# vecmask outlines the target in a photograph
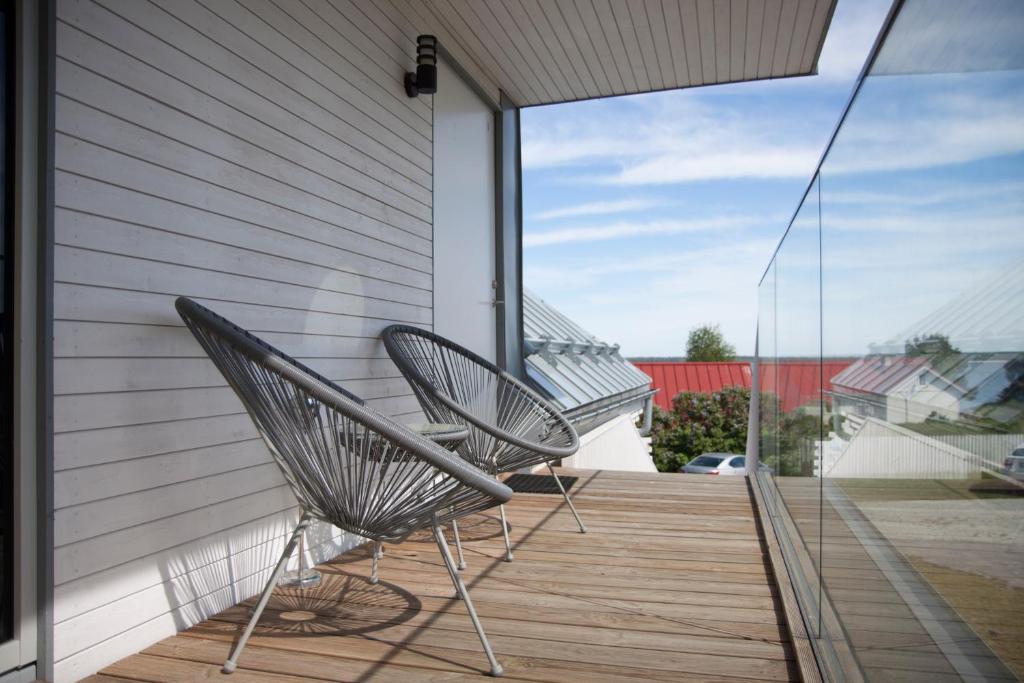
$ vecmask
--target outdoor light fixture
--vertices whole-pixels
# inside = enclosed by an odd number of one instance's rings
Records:
[[[406,92],[409,97],[415,97],[421,94],[435,94],[437,87],[437,38],[432,35],[418,35],[417,40],[417,63],[416,72],[407,72],[404,79]]]

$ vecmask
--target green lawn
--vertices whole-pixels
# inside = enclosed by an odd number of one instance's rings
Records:
[[[955,480],[919,479],[834,479],[827,480],[838,485],[852,500],[860,502],[876,501],[949,500],[974,500],[998,498],[1010,498],[1024,495],[1024,488],[983,473],[980,478]]]

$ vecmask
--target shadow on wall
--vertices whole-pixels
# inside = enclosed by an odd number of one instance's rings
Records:
[[[180,632],[257,594],[262,590],[281,554],[298,518],[297,510],[260,519],[220,534],[206,541],[200,540],[168,556],[161,569],[168,610],[173,615],[176,627]],[[306,531],[306,565],[311,566],[331,560],[361,543],[363,539],[318,521]],[[297,550],[289,562],[290,569],[298,563]]]
[[[376,399],[377,408],[391,413],[395,403],[411,393],[377,340],[361,363],[344,357],[352,354],[350,337],[374,339],[390,319],[424,325],[430,318],[423,318],[424,299],[421,305],[383,303],[369,296],[377,292],[364,292],[365,280],[354,273],[324,270],[307,303],[283,311],[226,303],[216,298],[207,302],[215,311],[269,339],[271,343],[364,398]],[[298,510],[282,511],[277,498],[268,496],[267,515],[194,541],[166,552],[160,566],[167,606],[179,632],[258,594],[269,578],[298,519]],[[313,566],[333,560],[365,540],[323,522],[314,522],[305,533],[305,566]],[[289,561],[289,570],[298,566],[297,551]],[[294,501],[280,477],[281,493]],[[274,337],[286,336],[286,342]]]

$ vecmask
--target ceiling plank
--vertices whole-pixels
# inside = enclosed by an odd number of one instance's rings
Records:
[[[481,40],[487,44],[490,52],[498,59],[504,63],[504,68],[517,82],[521,100],[514,100],[521,104],[543,101],[547,95],[522,53],[486,5],[472,0],[448,0],[464,21],[477,28],[481,34]],[[512,88],[504,88],[509,96],[515,98]]]
[[[665,20],[665,28],[669,41],[674,70],[676,84],[682,86],[692,84],[687,60],[682,21],[678,0],[661,0],[663,13]]]
[[[765,0],[760,50],[757,78],[768,78],[773,75],[772,67],[777,36],[779,29],[779,20],[782,10],[782,0]]]
[[[748,0],[733,0],[730,4],[730,67],[728,77],[730,81],[740,81],[744,79],[747,35]]]
[[[654,28],[652,24],[652,18],[648,13],[646,3],[634,1],[628,5],[630,9],[630,14],[646,71],[653,90],[661,90],[671,85],[674,81],[665,78],[665,73],[662,69],[661,58],[658,53],[654,38]],[[655,16],[660,19],[660,8]]]
[[[704,72],[703,68],[700,36],[696,0],[679,0],[679,4],[682,18],[687,59],[690,70],[690,85],[701,85],[705,83]]]
[[[570,2],[550,2],[542,1],[540,5],[547,21],[551,26],[556,36],[560,37],[565,51],[577,74],[584,82],[584,86],[590,97],[609,95],[612,91],[603,75],[603,71],[598,64],[592,45],[580,20],[575,16],[570,20],[566,20],[566,12],[575,13],[575,6]]]
[[[727,82],[731,80],[732,44],[732,30],[731,13],[732,3],[728,0],[714,0],[713,30],[715,34],[716,82]]]
[[[817,61],[824,43],[825,35],[825,30],[831,20],[834,4],[819,1],[815,3],[814,15],[808,33],[808,38],[805,45],[799,68],[799,73],[816,73]]]
[[[583,66],[576,61],[571,60],[565,48],[564,42],[559,37],[548,19],[540,1],[536,0],[519,0],[528,19],[531,23],[547,49],[558,69],[567,82],[574,95],[574,99],[583,99],[597,96],[596,89],[585,69],[579,69]],[[544,4],[551,5],[547,0],[542,0]]]
[[[779,77],[787,75],[786,64],[790,47],[794,38],[794,32],[799,0],[783,0],[781,13],[772,62],[771,77]]]
[[[748,3],[746,35],[746,43],[744,53],[744,62],[743,79],[748,80],[756,78],[759,72],[760,65],[759,58],[763,28],[764,8],[764,3],[758,0]]]
[[[563,71],[541,36],[522,4],[519,0],[501,0],[495,4],[504,6],[520,35],[533,51],[541,65],[561,95],[563,100],[571,100],[578,99],[582,96],[574,89],[574,85]]]
[[[645,92],[654,89],[650,77],[645,65],[634,25],[632,20],[630,7],[627,0],[611,0],[610,4],[617,27],[625,49],[625,55],[630,65],[638,90]]]
[[[649,19],[653,38],[662,74],[663,87],[677,87],[680,81],[676,71],[676,66],[671,45],[665,12],[662,0],[646,0],[646,10]]]
[[[626,91],[626,86],[619,68],[619,63],[606,40],[594,7],[592,0],[573,0],[572,7],[580,17],[589,41],[598,57],[598,63],[613,92],[621,93]]]
[[[529,65],[532,73],[538,85],[547,95],[550,101],[562,101],[566,100],[566,94],[560,91],[548,70],[542,62],[533,48],[523,35],[503,2],[497,1],[482,2],[478,0],[474,0],[477,6],[492,12],[497,21],[510,40],[517,48]]]
[[[633,93],[640,91],[641,89],[621,35],[620,29],[609,0],[590,0],[592,4],[599,26],[610,54],[614,57],[617,69],[621,79],[623,80],[624,92]]]
[[[449,0],[425,0],[435,13],[443,16],[448,27],[467,48],[472,51],[483,68],[499,83],[506,84],[503,88],[512,99],[518,102],[525,101],[524,79],[516,77],[516,71],[512,68],[511,62],[496,50],[495,41],[488,28],[478,24],[475,29],[468,24],[457,6]]]
[[[698,30],[702,69],[703,83],[713,83],[718,82],[718,72],[714,20],[715,16],[714,7],[714,0],[697,0],[697,8]]]
[[[808,41],[810,28],[816,4],[813,0],[800,0],[797,10],[785,65],[785,74],[799,74],[805,47]]]

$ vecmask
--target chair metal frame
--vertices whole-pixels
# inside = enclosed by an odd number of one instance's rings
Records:
[[[579,439],[576,430],[556,407],[518,379],[477,354],[437,334],[410,325],[391,325],[381,334],[387,351],[413,389],[427,417],[435,422],[464,424],[470,431],[470,437],[456,449],[459,454],[474,465],[494,475],[543,464],[547,466],[583,534],[587,531],[573,503],[553,469],[552,462],[571,456],[579,449]],[[499,507],[506,550],[506,560],[513,560],[505,512],[503,504]]]
[[[441,528],[460,517],[500,505],[509,500],[513,491],[450,451],[368,407],[361,399],[207,308],[183,296],[174,303],[179,314],[244,405],[301,506],[301,516],[258,601],[251,618],[222,669],[227,673],[235,671],[239,658],[304,530],[316,518],[374,542],[373,577],[375,581],[379,543],[399,542],[420,529],[431,528],[449,576],[466,607],[489,663],[491,676],[503,674],[477,616],[469,594],[456,569]]]

